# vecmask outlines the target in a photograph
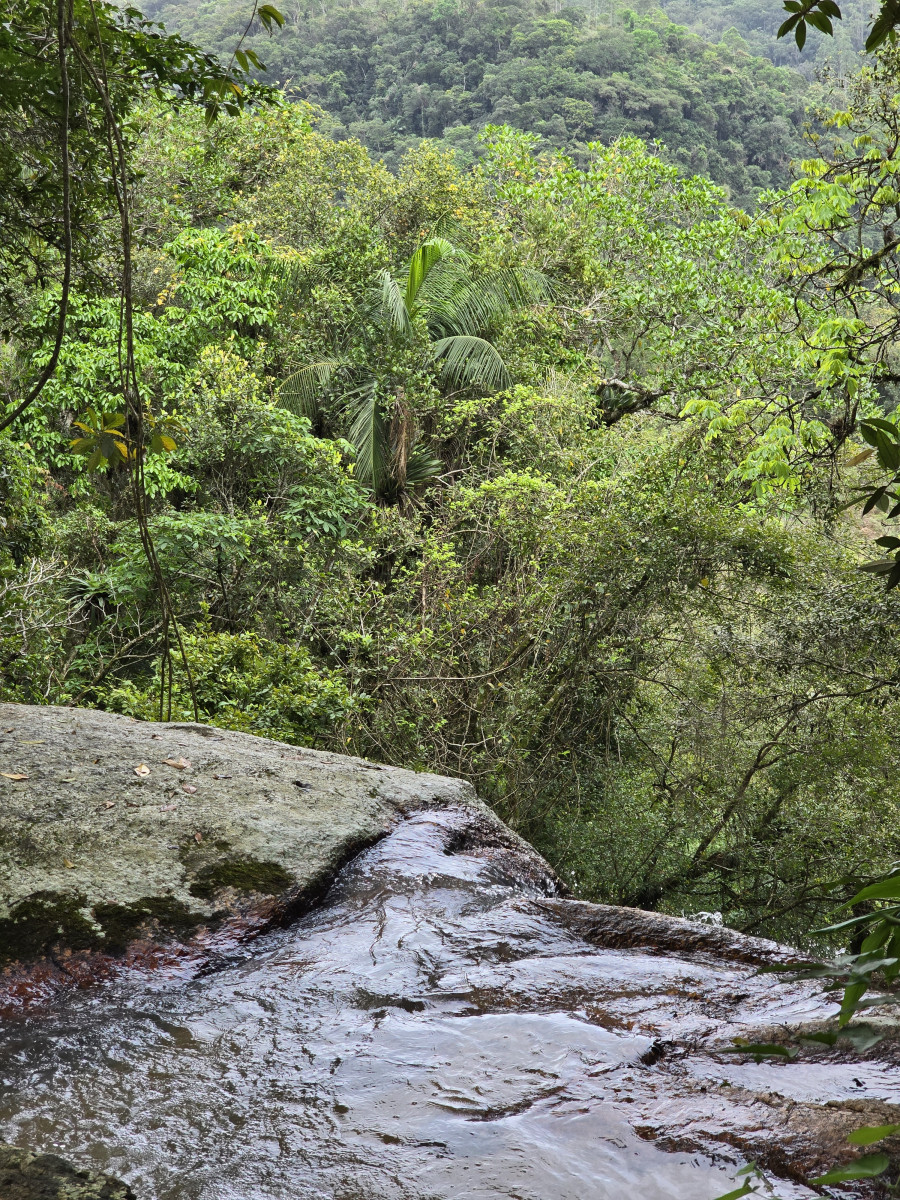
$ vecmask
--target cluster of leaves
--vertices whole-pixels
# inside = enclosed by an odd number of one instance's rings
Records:
[[[833,0],[785,0],[784,9],[790,14],[780,27],[777,34],[779,38],[793,32],[798,49],[802,50],[806,40],[808,25],[830,36],[834,34],[833,20],[842,20],[842,11]],[[895,0],[882,0],[880,10],[869,31],[864,45],[867,52],[875,51],[887,41],[894,42],[896,37],[895,31],[900,22],[900,7]]]
[[[106,157],[104,127],[107,114],[93,77],[99,71],[114,117],[125,125],[139,100],[151,96],[197,103],[211,121],[219,111],[237,113],[247,100],[268,90],[241,71],[229,71],[216,58],[144,17],[137,9],[96,0],[72,0],[66,7],[70,53],[67,109],[70,114],[67,148],[73,185],[69,199],[76,265],[87,284],[96,283],[105,250],[109,252],[108,211],[116,205]],[[18,323],[26,296],[20,285],[33,280],[43,284],[52,275],[63,246],[63,181],[60,157],[60,130],[64,115],[54,6],[32,0],[6,0],[0,9],[0,277],[0,320],[6,332]]]

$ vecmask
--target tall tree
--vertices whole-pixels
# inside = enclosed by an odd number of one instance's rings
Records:
[[[329,394],[357,452],[357,477],[380,496],[393,495],[438,473],[441,465],[418,439],[416,419],[404,386],[404,378],[421,370],[443,389],[478,388],[488,392],[511,382],[503,357],[486,334],[515,311],[546,296],[547,284],[538,272],[506,269],[475,274],[469,254],[439,236],[423,243],[411,257],[401,280],[385,269],[373,279],[351,338],[362,338],[363,353],[352,349],[344,331],[335,331],[335,356],[306,364],[287,379],[280,390],[283,404],[314,418],[319,416],[321,403]]]

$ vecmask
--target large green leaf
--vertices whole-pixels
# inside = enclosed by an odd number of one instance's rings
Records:
[[[418,294],[433,268],[437,264],[460,253],[454,247],[450,242],[442,238],[433,238],[423,243],[413,254],[408,267],[406,292],[404,297],[407,311],[411,314],[414,310]]]
[[[900,1131],[900,1124],[889,1124],[880,1126],[869,1126],[858,1128],[848,1135],[848,1141],[855,1145],[868,1146],[890,1137],[895,1137]]]
[[[842,1167],[835,1168],[828,1172],[810,1181],[811,1185],[818,1186],[876,1177],[884,1173],[890,1165],[890,1158],[885,1154],[875,1154],[862,1156]]]
[[[389,476],[390,455],[389,434],[390,423],[379,404],[376,381],[372,379],[344,396],[345,409],[350,419],[348,439],[356,450],[356,476],[360,482],[369,487],[377,494],[383,490]]]
[[[317,415],[319,398],[332,382],[336,374],[345,364],[339,359],[328,359],[308,364],[292,374],[281,385],[278,392],[279,401],[282,406],[300,415],[304,415],[312,419]]]
[[[430,275],[421,293],[422,304],[426,311],[432,336],[445,336],[483,333],[514,313],[548,298],[551,286],[540,272],[508,269],[473,278],[456,263],[441,263]]]
[[[432,455],[423,445],[416,445],[409,454],[406,465],[406,483],[414,485],[425,482],[440,474],[443,469],[443,464],[440,459]]]
[[[890,878],[881,880],[860,890],[852,899],[846,902],[842,907],[852,907],[861,902],[876,899],[895,900],[900,898],[900,873]]]
[[[398,284],[389,271],[384,270],[379,273],[377,290],[382,318],[387,328],[408,337],[412,331],[412,324],[410,312],[407,306],[405,295],[401,291]]]
[[[498,351],[489,342],[477,336],[457,335],[440,339],[432,344],[432,352],[439,365],[442,381],[451,386],[478,386],[488,390],[505,387],[510,383],[509,373]]]

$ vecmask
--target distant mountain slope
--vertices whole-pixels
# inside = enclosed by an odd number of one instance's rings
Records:
[[[724,38],[732,44],[741,45],[734,35],[739,35],[747,52],[769,58],[773,63],[800,71],[807,79],[811,79],[829,63],[842,71],[851,70],[857,65],[857,56],[863,47],[875,5],[874,0],[839,0],[843,19],[834,21],[834,37],[824,36],[812,30],[802,51],[798,51],[793,37],[777,38],[777,31],[785,16],[782,0],[660,0],[661,6],[672,20],[683,25],[691,32],[715,44]]]
[[[590,139],[608,142],[624,132],[665,143],[670,156],[688,171],[704,173],[728,187],[735,203],[748,204],[761,188],[787,182],[790,159],[801,155],[806,83],[802,76],[747,52],[737,34],[714,46],[674,23],[659,8],[641,15],[607,0],[601,13],[580,7],[560,8],[542,0],[370,0],[281,0],[287,24],[272,40],[257,30],[248,40],[276,79],[327,110],[334,137],[356,136],[392,166],[405,149],[422,137],[442,139],[468,157],[477,153],[476,132],[486,123],[505,123],[540,134],[548,144],[578,152]],[[207,48],[230,55],[246,20],[247,0],[149,0],[146,11]],[[672,0],[688,8],[696,0]]]

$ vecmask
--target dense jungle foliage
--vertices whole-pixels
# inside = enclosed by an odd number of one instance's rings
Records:
[[[151,438],[141,456],[146,522],[177,614],[201,721],[465,777],[552,860],[579,896],[678,912],[719,911],[738,929],[797,938],[897,855],[898,595],[867,571],[881,518],[845,509],[853,487],[869,488],[900,462],[891,415],[898,320],[898,52],[890,47],[856,79],[797,183],[747,213],[707,178],[683,173],[634,136],[593,143],[573,161],[509,125],[487,126],[477,164],[467,169],[443,142],[421,141],[402,155],[393,173],[354,137],[335,139],[318,109],[281,99],[208,122],[199,108],[122,92],[130,167],[135,372]],[[122,282],[114,219],[98,162],[85,155],[68,319],[55,373],[34,404],[0,434],[0,697],[24,702],[92,705],[149,718],[193,718],[191,683],[180,659],[163,679],[160,599],[128,485],[135,449],[121,417]],[[2,384],[10,408],[51,355],[57,326],[59,245],[49,228],[4,249]],[[2,107],[5,139],[39,160],[45,129]]]
[[[692,33],[712,43],[723,41],[739,46],[751,54],[764,57],[776,64],[796,70],[809,80],[828,67],[844,73],[857,69],[859,52],[864,48],[875,7],[866,0],[851,0],[840,5],[841,19],[833,21],[831,38],[811,36],[800,51],[792,37],[777,37],[779,28],[785,16],[782,0],[662,0],[661,6],[672,21],[684,26]]]
[[[790,160],[802,154],[806,80],[793,70],[779,69],[750,49],[733,29],[721,40],[717,29],[712,44],[684,27],[687,16],[679,11],[677,24],[655,5],[628,7],[614,0],[586,7],[576,1],[564,7],[546,0],[424,0],[416,3],[291,0],[284,8],[285,25],[270,39],[261,31],[247,39],[270,70],[268,75],[329,113],[321,128],[335,138],[355,137],[395,170],[402,154],[423,138],[439,139],[468,165],[481,151],[477,132],[487,124],[506,124],[541,136],[544,145],[584,156],[588,142],[630,135],[664,143],[666,156],[690,173],[701,173],[728,187],[736,203],[750,204],[761,188],[788,183]],[[154,0],[149,11],[202,46],[227,56],[247,22],[244,0]],[[777,28],[776,3],[767,29]]]

